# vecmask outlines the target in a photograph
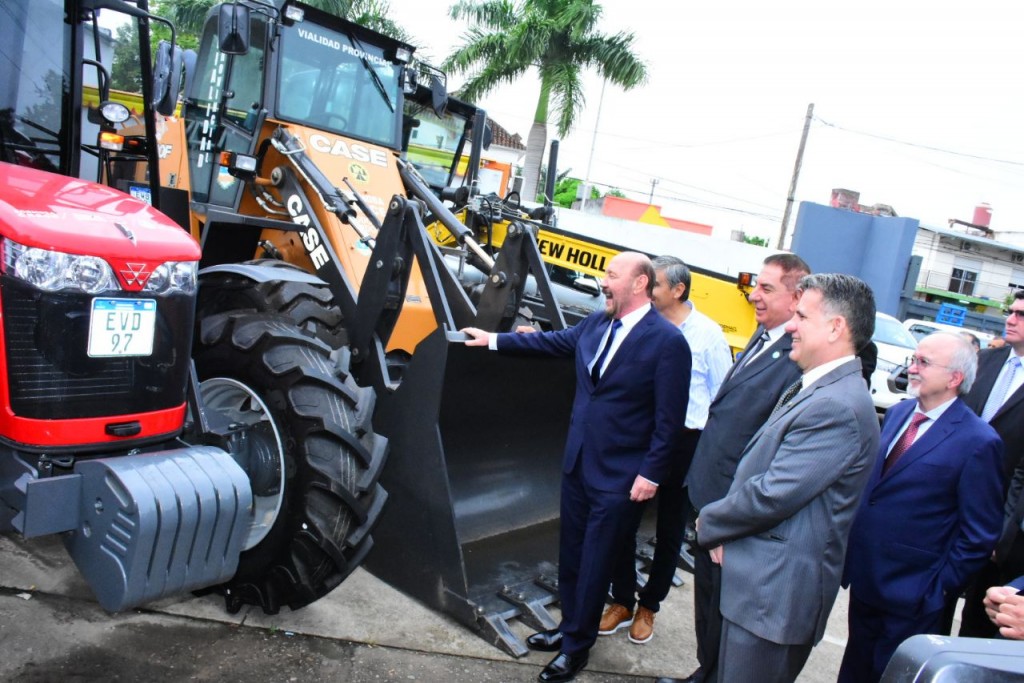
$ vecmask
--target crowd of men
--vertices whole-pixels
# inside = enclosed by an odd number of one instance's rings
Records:
[[[940,332],[925,338],[908,361],[910,399],[890,408],[880,428],[864,378],[861,358],[869,363],[876,308],[871,288],[852,275],[816,273],[794,253],[768,256],[750,294],[759,326],[735,362],[718,325],[691,304],[689,270],[680,259],[625,252],[612,258],[602,282],[606,307],[566,331],[494,334],[468,327],[466,344],[512,354],[541,354],[574,358],[577,378],[574,407],[563,457],[559,562],[560,625],[527,638],[529,648],[557,653],[538,677],[548,683],[572,680],[585,666],[597,639],[626,628],[631,642],[642,644],[653,638],[655,617],[670,588],[688,518],[696,529],[694,622],[699,668],[684,678],[664,678],[660,682],[794,681],[820,639],[841,585],[850,589],[849,638],[838,678],[845,682],[878,681],[899,644],[915,634],[950,634],[958,597],[965,595],[960,636],[1024,638],[1024,542],[1024,367],[1024,291],[1017,293],[1007,315],[1003,347],[977,352],[965,336]],[[657,504],[656,546],[647,582],[637,593],[634,563],[636,534],[647,500]]]

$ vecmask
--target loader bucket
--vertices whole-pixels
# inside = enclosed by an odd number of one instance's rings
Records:
[[[391,457],[381,481],[392,495],[375,532],[376,549],[367,558],[366,568],[382,579],[433,608],[449,614],[514,656],[527,654],[525,643],[509,628],[509,620],[519,618],[534,629],[554,628],[558,623],[546,609],[558,599],[556,574],[561,463],[575,383],[572,360],[506,356],[450,340],[438,329],[419,344],[396,391],[380,393],[374,426],[391,440]]]

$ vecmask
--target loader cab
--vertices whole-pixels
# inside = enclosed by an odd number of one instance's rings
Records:
[[[185,116],[193,200],[237,209],[241,185],[218,161],[222,151],[257,155],[261,140],[269,134],[262,129],[268,121],[274,127],[281,123],[314,132],[304,142],[348,152],[354,159],[372,162],[370,147],[400,149],[403,102],[406,64],[414,48],[300,3],[285,3],[279,11],[269,6],[254,7],[248,14],[248,26],[238,26],[247,15],[223,14],[226,5],[210,10],[201,40],[196,75],[186,99]],[[236,30],[224,26],[229,19]]]

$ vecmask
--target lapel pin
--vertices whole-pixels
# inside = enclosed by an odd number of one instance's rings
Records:
[[[772,358],[774,359],[778,359],[780,356],[781,355],[779,351],[775,351],[774,353],[773,351]]]

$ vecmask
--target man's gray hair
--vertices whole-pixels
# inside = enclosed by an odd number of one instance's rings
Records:
[[[928,336],[941,335],[956,340],[948,369],[952,371],[958,371],[963,375],[963,379],[958,388],[958,396],[964,396],[969,392],[976,378],[978,365],[978,356],[970,341],[961,334],[943,331],[939,331]]]
[[[669,288],[673,288],[679,284],[685,285],[685,290],[680,300],[684,302],[689,299],[691,284],[691,274],[690,270],[682,260],[674,256],[666,255],[662,255],[653,259],[652,262],[655,271],[662,271]]]
[[[827,314],[840,316],[844,318],[849,328],[855,353],[866,346],[873,334],[875,323],[875,303],[872,290],[865,282],[853,276],[841,273],[821,273],[804,276],[799,282],[797,288],[801,294],[809,290],[818,291],[822,297],[822,305]]]

